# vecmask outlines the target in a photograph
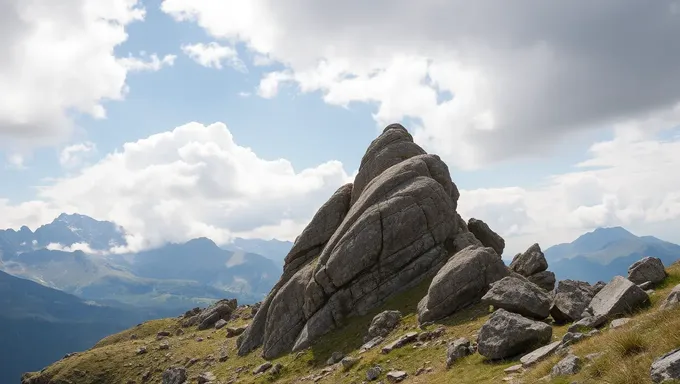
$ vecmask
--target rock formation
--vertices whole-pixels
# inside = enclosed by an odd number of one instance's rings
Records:
[[[507,276],[502,279],[492,284],[490,289],[482,298],[483,303],[491,305],[495,308],[500,308],[532,318],[540,320],[547,318],[549,314],[551,302],[550,298],[547,293],[534,284],[525,279],[514,276]]]
[[[456,211],[459,192],[450,177],[448,167],[438,156],[428,154],[413,142],[413,137],[400,125],[394,124],[387,127],[379,137],[372,142],[363,158],[354,183],[341,187],[318,212],[297,240],[285,261],[284,274],[262,304],[251,325],[239,339],[239,354],[245,354],[262,344],[264,358],[272,358],[293,350],[305,348],[316,338],[343,323],[346,318],[367,313],[393,295],[408,289],[435,274],[456,250],[456,237],[467,229],[460,229],[461,220]],[[474,241],[469,238],[462,243]]]
[[[580,320],[584,311],[590,303],[595,294],[592,286],[586,282],[571,280],[564,280],[559,282],[555,290],[554,300],[550,312],[553,319],[559,323],[571,322]]]
[[[649,298],[647,294],[635,284],[629,280],[620,276],[615,276],[606,286],[596,294],[585,311],[596,317],[601,316],[611,318],[620,315],[630,314],[635,310],[649,303]]]
[[[634,283],[640,285],[649,282],[653,285],[662,281],[666,276],[664,265],[660,259],[655,257],[646,257],[631,265],[628,270],[628,279]]]
[[[532,282],[547,291],[553,291],[556,279],[553,272],[547,271],[548,267],[547,261],[539,245],[540,244],[533,244],[524,253],[518,254],[514,257],[510,265],[510,269],[519,274],[527,278]]]
[[[471,218],[467,223],[469,231],[486,247],[491,247],[501,257],[505,246],[505,240],[491,229],[489,227],[486,223],[481,220]]]
[[[489,359],[494,360],[509,358],[530,351],[535,348],[549,343],[552,336],[552,327],[544,322],[536,321],[525,318],[520,315],[509,312],[503,309],[499,309],[493,313],[489,319],[481,328],[478,337],[478,352]]]

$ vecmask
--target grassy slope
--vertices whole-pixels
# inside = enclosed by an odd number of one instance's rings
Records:
[[[174,331],[178,326],[177,318],[151,321],[103,340],[87,352],[58,362],[47,368],[41,375],[56,384],[75,383],[81,384],[142,382],[141,377],[147,371],[152,372],[148,383],[160,383],[162,371],[172,365],[184,364],[191,358],[201,359],[188,368],[191,378],[204,371],[212,371],[222,383],[238,376],[238,383],[293,383],[306,376],[320,374],[329,356],[336,350],[355,357],[373,315],[384,309],[398,309],[406,314],[400,327],[389,336],[388,342],[409,331],[417,330],[415,311],[418,300],[424,295],[428,282],[392,300],[370,314],[353,319],[344,327],[325,336],[311,348],[302,353],[287,355],[272,362],[281,362],[285,366],[278,376],[265,375],[253,376],[251,370],[263,362],[258,350],[245,357],[237,357],[235,338],[226,339],[226,330],[187,331],[186,335],[167,338],[170,350],[159,350],[155,334],[161,330]],[[634,320],[622,329],[608,331],[574,346],[574,352],[580,356],[595,352],[606,352],[602,358],[575,377],[553,380],[554,383],[568,383],[576,379],[580,383],[609,383],[618,384],[649,383],[648,373],[651,362],[655,357],[680,346],[680,310],[663,313],[656,311],[658,304],[680,280],[680,264],[676,264],[669,269],[669,277],[652,298],[653,306],[637,314]],[[378,347],[361,355],[361,361],[349,371],[344,371],[338,366],[319,383],[357,383],[365,380],[366,369],[375,364],[381,365],[385,371],[392,369],[405,370],[409,376],[408,383],[454,382],[459,383],[497,383],[507,376],[502,370],[518,362],[512,361],[489,363],[478,354],[464,358],[449,370],[445,369],[446,345],[430,342],[429,346],[418,348],[409,345],[385,355],[381,354]],[[473,341],[475,334],[488,317],[488,308],[476,306],[459,313],[441,323],[447,328],[443,340],[466,337]],[[547,374],[558,359],[554,358],[517,377],[521,382],[532,383]],[[229,359],[225,362],[206,363],[206,358],[211,355],[217,358],[222,347],[228,351]],[[566,331],[566,326],[554,327],[553,339],[558,340]],[[415,377],[415,371],[421,367],[431,367],[432,371]],[[136,356],[135,350],[144,344],[150,352]],[[237,319],[230,326],[245,324],[245,320]],[[129,339],[132,334],[138,335],[137,341]],[[197,342],[195,337],[203,337],[203,341]]]

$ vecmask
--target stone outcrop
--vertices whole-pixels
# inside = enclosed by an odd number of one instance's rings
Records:
[[[652,364],[650,370],[650,374],[652,382],[657,383],[661,383],[665,381],[680,380],[680,349],[676,349],[656,359]]]
[[[367,333],[364,338],[364,342],[367,342],[377,337],[385,337],[400,323],[402,316],[401,312],[392,310],[394,311],[384,311],[375,316],[372,320]]]
[[[631,281],[621,276],[615,276],[611,281],[594,296],[586,310],[590,314],[594,316],[601,316],[611,318],[621,315],[625,315],[630,314],[637,309],[642,307],[649,303],[649,298],[646,292],[641,289]]]
[[[552,377],[574,375],[579,372],[583,364],[581,359],[577,356],[573,354],[569,354],[552,367],[551,374]]]
[[[548,268],[548,263],[538,243],[535,243],[528,248],[526,252],[515,255],[509,267],[513,271],[525,277],[530,281],[547,291],[552,291],[554,288],[556,279],[554,273],[547,270]]]
[[[590,303],[594,295],[592,286],[586,282],[566,279],[559,282],[556,288],[553,303],[549,313],[556,322],[561,323],[572,322],[580,320],[584,311]]]
[[[494,360],[503,359],[519,355],[546,344],[549,343],[552,336],[552,327],[546,323],[525,318],[523,316],[500,309],[493,313],[489,319],[481,328],[478,335],[478,352],[489,359]]]
[[[348,317],[365,314],[391,297],[416,285],[424,279],[434,276],[454,252],[456,238],[468,232],[459,228],[462,220],[456,211],[459,192],[451,180],[448,168],[438,156],[427,154],[413,142],[412,136],[399,124],[388,126],[380,136],[372,142],[362,161],[355,183],[341,187],[318,212],[296,241],[285,261],[284,274],[261,305],[250,326],[239,339],[239,354],[244,354],[261,345],[264,358],[273,358],[287,352],[304,348],[321,335],[343,323]]]
[[[438,320],[479,301],[488,290],[490,285],[508,275],[509,271],[501,259],[491,247],[477,247],[472,245],[455,254],[439,271],[431,282],[427,295],[418,303],[418,319],[420,323]]]
[[[182,323],[183,328],[197,325],[199,330],[203,330],[212,327],[220,320],[228,321],[237,306],[237,299],[223,299],[214,303],[208,307],[202,310],[195,308],[192,310],[185,313]]]
[[[541,320],[547,318],[549,315],[551,300],[547,293],[534,284],[525,279],[514,276],[507,276],[502,279],[492,284],[490,289],[482,298],[482,303],[491,305],[495,308],[500,308],[532,318]]]
[[[662,281],[666,276],[665,269],[663,263],[659,258],[653,257],[645,257],[631,265],[628,270],[628,279],[636,284],[643,284],[650,281],[652,284],[656,284]]]
[[[660,309],[665,310],[680,307],[680,284],[675,286],[667,297],[660,305]]]
[[[491,229],[489,227],[484,221],[473,218],[471,218],[467,224],[469,231],[486,247],[491,247],[501,257],[505,246],[505,242],[503,238]]]

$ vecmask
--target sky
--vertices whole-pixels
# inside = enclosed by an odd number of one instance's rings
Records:
[[[458,212],[465,218],[481,218],[506,239],[506,258],[536,242],[545,248],[599,227],[623,226],[639,235],[654,235],[680,244],[680,15],[680,1],[586,0],[559,1],[519,0],[513,2],[450,0],[391,1],[255,0],[0,0],[0,88],[0,228],[39,227],[66,211],[117,222],[128,231],[130,247],[136,250],[203,236],[225,244],[235,237],[294,240],[316,211],[340,185],[352,181],[367,146],[388,123],[402,122],[423,148],[444,158],[461,193]]]

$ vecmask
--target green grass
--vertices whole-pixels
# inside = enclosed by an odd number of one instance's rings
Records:
[[[350,319],[344,326],[323,336],[307,350],[275,359],[272,363],[280,362],[284,367],[279,376],[263,375],[254,377],[250,371],[265,361],[260,356],[260,348],[243,357],[236,355],[236,338],[226,338],[226,329],[198,331],[193,328],[184,328],[185,335],[166,337],[170,350],[159,350],[160,341],[156,340],[156,333],[164,329],[172,334],[180,327],[178,319],[165,319],[148,322],[102,340],[91,350],[48,366],[41,375],[55,384],[107,384],[126,383],[130,380],[140,384],[142,375],[148,371],[152,372],[148,383],[160,383],[162,371],[173,365],[185,365],[191,358],[199,359],[197,363],[188,367],[190,378],[210,370],[223,382],[237,377],[239,383],[294,383],[302,376],[319,375],[332,352],[339,351],[346,355],[360,357],[360,362],[346,372],[339,367],[317,382],[339,384],[359,383],[366,380],[365,371],[376,363],[384,369],[379,380],[386,382],[385,373],[393,368],[408,372],[408,383],[448,383],[473,384],[500,383],[507,375],[502,371],[518,361],[487,362],[479,353],[466,357],[447,370],[445,366],[446,342],[463,336],[473,341],[479,329],[489,316],[489,308],[482,305],[470,307],[436,324],[428,326],[428,330],[444,325],[446,332],[437,346],[432,340],[427,347],[413,348],[412,344],[387,354],[380,354],[380,347],[408,332],[417,331],[416,307],[419,300],[425,295],[429,282],[427,281],[414,288],[393,298],[367,315]],[[575,353],[581,357],[594,352],[604,352],[603,356],[586,365],[577,376],[554,378],[550,383],[568,383],[575,381],[580,383],[643,384],[649,383],[649,367],[655,358],[680,346],[680,309],[669,311],[658,311],[657,307],[675,285],[680,284],[680,263],[669,268],[669,277],[657,289],[650,307],[638,311],[632,321],[617,330],[603,330],[601,334],[572,346]],[[399,310],[405,315],[400,325],[382,345],[359,355],[358,350],[371,320],[375,314],[388,309]],[[558,357],[551,357],[525,373],[516,376],[520,383],[534,383],[549,374]],[[553,326],[553,341],[558,340],[565,334],[569,325]],[[216,362],[222,348],[228,352],[229,358],[224,362]],[[229,326],[238,326],[250,322],[241,318],[229,322]],[[431,368],[430,372],[415,377],[415,372],[422,367]],[[134,353],[141,346],[147,346],[148,353],[141,355]],[[215,358],[214,363],[206,365],[210,354]],[[203,337],[203,342],[195,341],[197,337]],[[133,334],[137,336],[136,340],[130,339]]]

